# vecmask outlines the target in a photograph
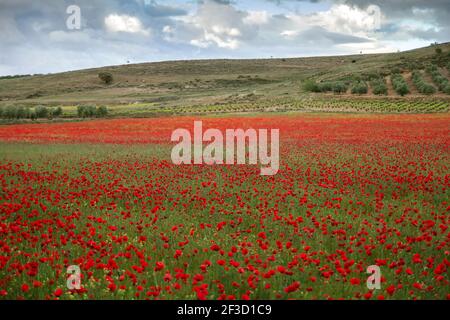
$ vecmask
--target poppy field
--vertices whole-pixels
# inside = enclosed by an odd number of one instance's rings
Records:
[[[206,128],[274,128],[280,130],[280,163],[278,175],[261,177],[258,165],[174,165],[171,161],[171,132],[178,128],[192,128],[195,117],[97,120],[78,122],[0,126],[0,299],[380,299],[450,299],[450,215],[449,186],[450,116],[446,114],[404,115],[275,114],[200,118]],[[379,266],[381,274],[380,289],[368,290],[366,269],[374,265]],[[68,266],[78,266],[81,271],[81,289],[68,289]]]

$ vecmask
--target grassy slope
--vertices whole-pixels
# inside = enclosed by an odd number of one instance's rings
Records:
[[[165,62],[118,66],[14,79],[0,79],[0,105],[14,104],[33,105],[39,104],[71,106],[82,103],[97,103],[111,105],[137,103],[143,103],[155,107],[203,105],[221,103],[237,103],[283,97],[298,98],[306,96],[301,91],[300,84],[302,80],[309,78],[321,80],[343,78],[368,72],[389,71],[392,67],[411,62],[421,62],[429,60],[436,54],[433,46],[400,53],[283,59],[237,60],[208,60]],[[110,71],[116,80],[112,86],[106,86],[101,83],[97,76],[100,71]],[[450,43],[441,45],[445,56],[450,50]]]

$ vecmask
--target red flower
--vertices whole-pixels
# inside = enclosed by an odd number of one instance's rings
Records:
[[[108,284],[108,289],[113,292],[115,291],[117,287],[115,283],[112,282]]]
[[[174,258],[176,259],[182,256],[183,252],[182,250],[177,249],[175,252]]]
[[[54,295],[57,297],[59,297],[63,294],[63,290],[59,288],[58,288],[54,291]]]
[[[300,282],[296,281],[295,282],[285,288],[284,291],[287,293],[291,293],[297,291],[300,287]]]
[[[213,251],[219,251],[220,249],[220,247],[216,244],[214,244],[209,248]]]
[[[224,260],[218,260],[217,263],[218,265],[222,266],[226,264],[226,261]]]
[[[393,295],[393,293],[394,293],[396,289],[394,285],[390,285],[386,290],[387,291],[389,295]]]
[[[164,269],[165,266],[163,262],[159,261],[157,262],[156,262],[154,270],[156,271],[160,271],[160,270]]]

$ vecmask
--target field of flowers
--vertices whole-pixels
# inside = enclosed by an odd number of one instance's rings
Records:
[[[102,120],[55,124],[27,124],[0,126],[0,299],[355,299],[450,299],[450,215],[449,186],[450,116],[446,114],[412,115],[285,115],[202,118],[205,128],[280,128],[280,170],[276,176],[259,176],[259,166],[174,166],[170,159],[170,134],[176,128],[192,128],[194,117]],[[77,265],[81,270],[81,290],[67,290],[67,267]],[[369,265],[379,265],[381,272],[381,289],[370,291],[366,285]]]

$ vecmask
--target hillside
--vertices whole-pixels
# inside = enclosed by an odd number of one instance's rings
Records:
[[[385,77],[388,88],[387,98],[398,99],[412,99],[449,101],[450,96],[438,91],[433,96],[422,94],[415,89],[410,76],[412,68],[422,68],[431,63],[437,65],[444,76],[450,79],[450,75],[445,67],[450,62],[450,43],[438,45],[442,50],[441,54],[436,53],[436,45],[400,53],[303,58],[246,60],[204,60],[161,62],[118,66],[61,73],[0,80],[0,106],[13,105],[33,106],[37,105],[62,106],[72,112],[77,104],[100,104],[114,106],[134,105],[136,110],[170,109],[227,104],[236,104],[285,100],[294,101],[308,99],[320,100],[331,95],[333,99],[386,99],[386,96],[379,97],[374,95],[370,86],[367,94],[359,96],[351,94],[349,89],[340,95],[329,93],[308,94],[302,88],[302,83],[309,79],[318,83],[329,80],[340,80],[349,81],[364,79],[372,74],[377,74]],[[400,69],[411,89],[409,94],[402,98],[394,92],[389,76],[393,69]],[[110,85],[103,84],[98,77],[99,72],[111,72],[115,81]]]

